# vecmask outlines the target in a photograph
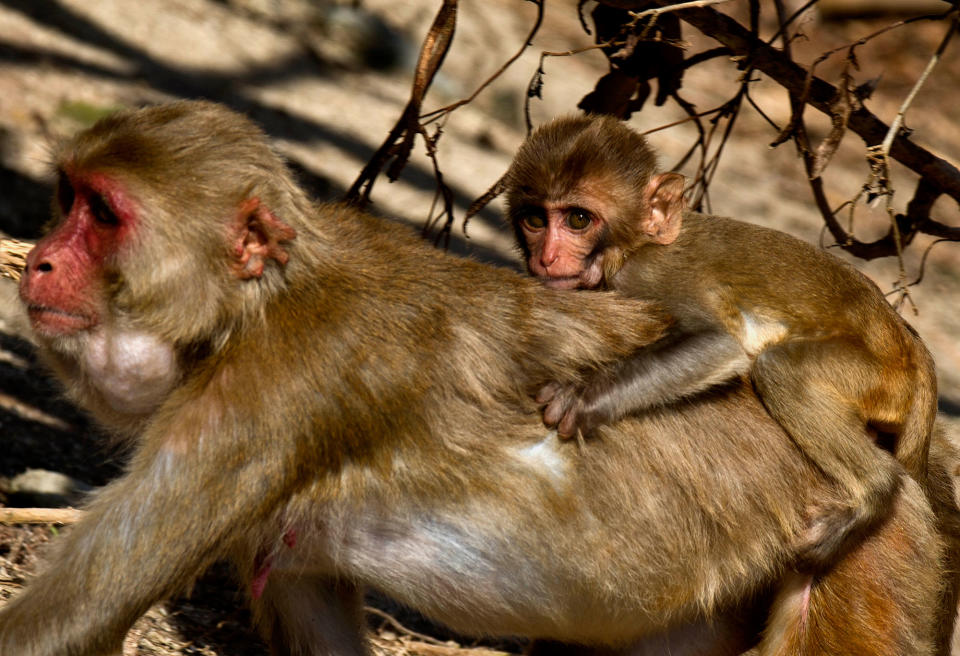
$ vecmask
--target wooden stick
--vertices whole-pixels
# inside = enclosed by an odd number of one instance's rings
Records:
[[[506,652],[479,647],[466,647],[455,645],[438,645],[415,640],[402,640],[401,643],[408,651],[423,656],[516,656],[518,655]]]
[[[84,511],[72,508],[0,508],[0,524],[53,524],[64,525],[76,523],[83,517]]]

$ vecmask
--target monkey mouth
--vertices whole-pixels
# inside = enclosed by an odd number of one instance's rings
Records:
[[[35,331],[44,336],[67,336],[91,328],[96,325],[96,317],[40,305],[28,305],[27,310],[30,321]]]

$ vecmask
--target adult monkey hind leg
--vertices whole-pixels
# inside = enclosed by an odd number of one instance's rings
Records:
[[[946,592],[955,588],[955,573],[950,573],[951,580],[944,580],[942,535],[935,530],[940,518],[935,517],[919,485],[905,475],[900,493],[895,496],[888,514],[863,541],[853,547],[828,571],[821,576],[793,573],[787,575],[772,606],[763,640],[753,653],[762,656],[894,656],[932,654],[949,655],[949,644],[943,637],[944,625],[952,627],[956,608],[955,595]]]
[[[252,593],[251,609],[258,629],[276,656],[300,654],[335,654],[339,656],[365,656],[363,632],[364,618],[361,589],[350,583],[294,573],[275,572],[270,574],[263,589]]]
[[[770,415],[782,425],[801,450],[834,484],[833,491],[817,494],[811,504],[808,530],[799,544],[799,565],[802,570],[823,571],[883,518],[900,484],[902,469],[895,459],[876,448],[871,425],[873,417],[862,417],[863,398],[882,390],[884,382],[866,353],[849,340],[790,341],[768,347],[757,356],[751,372],[754,384]]]

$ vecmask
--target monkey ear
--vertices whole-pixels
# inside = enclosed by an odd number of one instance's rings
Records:
[[[233,225],[232,244],[232,268],[235,275],[241,279],[260,278],[268,260],[273,259],[283,267],[290,257],[282,243],[293,239],[296,235],[295,230],[279,219],[254,196],[243,202],[238,209],[237,216]]]
[[[645,191],[649,215],[643,219],[642,228],[652,242],[665,245],[671,243],[678,237],[682,222],[682,214],[686,206],[683,193],[685,180],[681,174],[671,172],[656,175],[652,177]]]

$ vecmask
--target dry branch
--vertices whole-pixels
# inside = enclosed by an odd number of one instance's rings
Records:
[[[421,656],[517,656],[508,652],[499,651],[480,647],[467,647],[456,645],[440,645],[414,640],[403,640],[401,644],[404,648],[404,652]],[[387,643],[386,647],[393,646]],[[376,636],[372,640],[377,641]]]
[[[459,0],[444,0],[422,44],[414,76],[410,98],[401,116],[383,143],[364,168],[347,193],[346,200],[363,207],[369,202],[374,182],[388,162],[393,160],[387,172],[389,179],[396,180],[409,158],[416,135],[423,132],[419,119],[424,98],[450,47],[455,30]]]
[[[920,203],[911,202],[906,215],[895,215],[889,235],[870,243],[859,242],[840,225],[827,201],[802,124],[802,109],[808,104],[832,118],[836,113],[836,101],[840,94],[835,86],[812,74],[815,65],[807,70],[792,60],[789,49],[777,50],[770,45],[777,37],[767,42],[760,39],[755,29],[748,29],[732,18],[709,7],[694,7],[677,12],[681,19],[724,46],[749,69],[761,71],[789,92],[793,108],[792,120],[775,144],[793,136],[804,157],[815,201],[827,227],[838,244],[853,255],[866,259],[900,254],[903,245],[909,243],[916,234],[922,233],[953,241],[960,241],[960,227],[947,226],[932,219],[929,214],[933,201],[943,193],[960,203],[960,169],[910,140],[905,133],[891,128],[859,103],[846,115],[846,128],[862,138],[869,149],[879,146],[889,135],[892,139],[889,156],[919,175],[925,196]],[[599,0],[603,4],[628,10],[650,6],[651,2],[665,7],[672,6],[672,0]],[[909,21],[955,19],[956,8],[939,15],[918,17]],[[844,47],[849,50],[875,35]],[[794,20],[798,11],[787,22]]]
[[[782,52],[757,39],[734,19],[708,7],[687,9],[681,12],[681,18],[703,33],[726,46],[735,56],[750,57],[753,66],[793,93],[802,94],[807,76],[806,70],[791,60]],[[894,141],[890,154],[894,159],[935,183],[943,192],[960,202],[960,170],[900,134]],[[868,146],[881,144],[890,127],[863,107],[851,113],[848,127],[862,138]],[[832,104],[837,95],[837,87],[815,76],[811,83],[807,103],[829,116]],[[640,0],[603,0],[603,3],[628,9],[639,4]],[[654,0],[668,6],[671,0]]]
[[[921,233],[945,240],[960,241],[960,227],[948,226],[931,218],[932,205],[944,193],[960,203],[960,169],[910,140],[908,132],[901,129],[903,114],[951,38],[960,8],[956,5],[940,14],[915,16],[891,24],[850,44],[825,52],[808,67],[798,65],[792,58],[790,25],[818,0],[809,0],[788,16],[784,2],[775,0],[779,28],[767,41],[759,37],[760,0],[750,0],[750,18],[748,27],[710,7],[726,0],[598,0],[601,9],[622,13],[621,17],[606,12],[602,21],[594,10],[597,44],[563,52],[544,52],[527,90],[524,108],[529,130],[529,99],[539,96],[544,80],[544,57],[565,56],[601,47],[611,62],[611,72],[598,81],[597,89],[577,105],[585,110],[625,117],[641,108],[651,90],[646,80],[658,80],[657,105],[668,97],[676,101],[699,130],[698,143],[683,157],[683,163],[699,149],[700,159],[692,186],[694,207],[709,202],[708,187],[744,102],[755,108],[766,121],[779,130],[749,94],[755,71],[763,73],[789,92],[792,116],[773,146],[792,138],[803,157],[816,207],[837,244],[854,255],[865,259],[898,255]],[[456,109],[471,102],[521,54],[542,24],[544,0],[531,0],[538,8],[537,18],[525,44],[468,98],[425,114],[419,113],[425,94],[450,45],[456,20],[457,0],[443,0],[441,8],[423,44],[410,98],[402,116],[347,194],[350,201],[366,204],[376,178],[386,166],[388,177],[394,180],[406,163],[417,134],[423,137],[439,188],[424,231],[429,231],[443,215],[447,218],[440,234],[448,237],[453,218],[453,199],[435,155],[444,120]],[[842,227],[826,197],[821,174],[847,132],[855,132],[865,143],[869,152],[881,151],[919,176],[918,186],[904,213],[891,212],[890,233],[874,242],[862,242],[854,238],[852,227]],[[864,107],[864,101],[870,94],[871,82],[856,86],[846,70],[841,90],[814,74],[818,65],[841,50],[847,50],[848,67],[856,67],[855,49],[876,37],[912,22],[951,20],[951,29],[890,127]],[[735,95],[715,109],[698,112],[678,94],[683,71],[722,54],[731,57],[744,72]],[[673,45],[681,44],[678,27],[654,36],[649,31],[667,15],[678,26],[682,20],[718,42],[721,46],[674,61],[667,57],[636,57],[638,43]],[[832,118],[832,133],[815,149],[811,147],[802,114],[808,104]],[[503,190],[502,178],[470,206],[463,224]],[[593,95],[606,99],[596,107],[586,101]],[[431,136],[425,126],[437,120],[439,125]],[[649,19],[638,34],[635,29],[643,18]],[[771,46],[780,39],[781,51]],[[619,81],[626,75],[633,83]],[[442,203],[440,217],[434,210]],[[578,16],[584,3],[577,4]]]
[[[64,525],[76,523],[82,518],[84,511],[71,508],[0,508],[0,524],[51,524]]]
[[[937,49],[930,59],[925,69],[903,102],[881,146],[881,153],[886,157],[896,136],[898,135],[906,113],[919,90],[925,83],[942,56],[942,55],[957,29],[958,23],[957,17],[953,18],[950,27]]]

